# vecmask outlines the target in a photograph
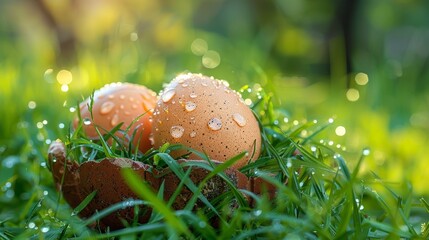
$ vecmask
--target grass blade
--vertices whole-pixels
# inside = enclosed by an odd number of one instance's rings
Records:
[[[189,236],[191,236],[191,234],[183,222],[174,214],[173,210],[169,207],[153,193],[149,186],[145,182],[141,180],[141,178],[134,173],[132,169],[125,168],[122,169],[122,173],[127,183],[134,192],[140,197],[147,200],[149,204],[153,207],[154,210],[163,215],[166,221],[170,227],[174,229],[179,233],[184,233]]]

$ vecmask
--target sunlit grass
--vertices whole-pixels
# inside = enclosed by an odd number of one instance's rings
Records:
[[[1,211],[0,236],[5,239],[25,238],[94,238],[99,239],[112,237],[135,236],[143,238],[152,236],[198,238],[244,239],[258,237],[273,239],[288,237],[300,237],[312,239],[355,238],[422,238],[428,235],[427,222],[429,208],[425,199],[414,198],[412,185],[386,182],[377,175],[377,169],[362,170],[373,153],[373,149],[363,149],[355,154],[348,152],[345,145],[337,146],[339,140],[333,141],[337,124],[334,118],[308,120],[304,119],[296,120],[288,113],[274,106],[275,96],[266,93],[259,87],[254,88],[249,85],[240,89],[244,96],[250,100],[263,130],[263,151],[260,159],[241,170],[249,176],[258,176],[278,187],[277,196],[271,202],[266,194],[260,196],[234,188],[219,199],[209,202],[201,194],[200,190],[204,182],[194,184],[189,178],[189,169],[175,161],[168,154],[168,147],[148,153],[152,157],[136,156],[125,147],[109,148],[106,142],[120,126],[99,143],[88,141],[76,131],[68,138],[71,120],[64,120],[66,127],[59,129],[50,125],[51,119],[46,116],[47,124],[40,120],[40,128],[35,125],[20,129],[24,143],[16,159],[8,149],[7,169],[15,171],[2,176],[3,203],[11,208]],[[70,209],[53,188],[52,179],[45,161],[48,136],[53,140],[56,135],[66,141],[70,149],[78,150],[70,156],[78,157],[80,146],[90,147],[96,152],[90,155],[97,159],[107,156],[125,156],[151,164],[154,156],[161,166],[168,166],[182,181],[181,187],[188,187],[194,194],[190,204],[182,210],[171,210],[170,203],[162,201],[162,192],[155,193],[145,185],[140,184],[130,170],[124,172],[130,185],[143,200],[121,202],[99,212],[84,221],[75,216],[91,199],[90,195],[75,209]],[[154,210],[148,224],[132,223],[125,229],[102,233],[88,226],[110,213],[126,207],[150,205]],[[213,172],[207,178],[217,175],[224,177],[222,171],[236,160],[232,160],[216,168],[204,165]],[[192,211],[193,202],[199,199],[204,203],[204,211]],[[253,199],[254,208],[242,201],[240,192]],[[66,105],[63,116],[71,118],[76,114]],[[241,203],[231,211],[228,203],[235,200]],[[219,218],[220,226],[212,226],[213,217]],[[189,163],[191,167],[202,163]],[[63,131],[62,135],[58,135],[58,130]]]
[[[193,35],[182,38],[174,58],[166,52],[149,54],[148,46],[139,45],[137,39],[146,37],[138,35],[113,43],[101,51],[80,49],[75,64],[52,65],[53,48],[28,55],[18,51],[15,59],[9,58],[0,61],[0,107],[1,113],[0,136],[0,238],[7,239],[22,238],[105,238],[132,235],[143,236],[167,235],[203,238],[231,238],[244,239],[258,236],[277,239],[285,237],[326,238],[427,238],[429,234],[427,198],[421,198],[429,193],[426,183],[427,112],[425,108],[425,93],[413,100],[400,92],[401,88],[410,92],[410,83],[402,83],[397,89],[385,83],[388,75],[394,74],[388,65],[368,73],[358,72],[347,90],[343,79],[333,79],[329,83],[306,76],[283,76],[277,67],[265,58],[265,52],[244,41],[232,43],[212,34],[200,32],[195,39]],[[77,103],[105,84],[120,81],[143,84],[157,91],[177,73],[188,70],[227,79],[235,89],[239,89],[260,119],[265,141],[262,158],[241,170],[249,176],[259,176],[276,185],[279,189],[276,199],[270,202],[266,196],[257,196],[235,189],[223,197],[228,200],[235,199],[243,204],[231,213],[220,199],[213,202],[204,201],[210,213],[186,210],[176,211],[169,208],[172,203],[153,200],[158,193],[150,192],[131,178],[130,183],[141,196],[154,202],[137,201],[116,204],[84,221],[75,215],[80,209],[70,209],[55,189],[46,161],[47,147],[58,138],[68,140],[72,120],[77,114]],[[198,183],[190,183],[185,166],[169,161],[168,150],[170,146],[138,156],[126,148],[110,153],[107,144],[95,144],[82,136],[75,136],[70,145],[94,147],[93,160],[108,156],[125,156],[136,160],[153,163],[155,158],[162,165],[171,167],[182,180],[182,187],[191,187],[195,195],[193,202],[200,197]],[[144,225],[133,223],[126,229],[103,233],[88,227],[89,223],[95,222],[107,214],[123,208],[124,204],[136,206],[149,205],[156,209],[151,222]],[[393,115],[395,104],[409,105],[414,114],[410,117]],[[239,192],[250,195],[255,203],[254,209],[242,202]],[[224,221],[216,228],[210,225],[210,217],[216,215]],[[217,175],[223,177],[221,168],[209,168]],[[163,44],[169,44],[168,36],[160,34]],[[388,109],[376,108],[388,102]],[[292,155],[296,149],[300,150],[300,156]],[[288,185],[281,184],[287,178]],[[74,156],[80,157],[78,150]]]

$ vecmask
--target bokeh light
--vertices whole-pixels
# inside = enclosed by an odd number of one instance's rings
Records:
[[[73,79],[72,74],[70,71],[66,70],[61,70],[57,73],[57,77],[56,78],[59,84],[60,83],[62,85],[67,85],[71,83]]]
[[[218,67],[221,61],[221,60],[220,56],[218,52],[211,50],[207,50],[209,51],[205,52],[202,58],[202,63],[204,67],[209,68],[214,68]]]
[[[192,53],[198,56],[203,56],[208,50],[208,45],[206,41],[202,39],[198,38],[194,40],[191,45],[191,49]]]
[[[355,80],[358,85],[366,85],[369,81],[368,75],[364,73],[358,73],[357,75],[356,73]]]
[[[346,133],[346,128],[343,126],[338,126],[337,128],[336,126],[335,132],[337,136],[344,136]]]
[[[360,94],[358,90],[353,88],[349,88],[351,89],[348,89],[346,93],[346,97],[349,101],[354,102],[359,100],[360,96]]]

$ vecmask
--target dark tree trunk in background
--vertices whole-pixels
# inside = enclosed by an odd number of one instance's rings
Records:
[[[340,0],[337,5],[337,9],[329,30],[328,37],[329,40],[338,36],[342,38],[344,43],[344,53],[346,73],[349,76],[353,71],[353,56],[354,38],[353,34],[355,29],[354,23],[359,2],[359,0]],[[350,84],[349,77],[346,78],[348,88]]]
[[[36,8],[40,13],[44,19],[47,25],[54,33],[57,39],[58,48],[57,55],[57,60],[59,65],[65,65],[75,58],[76,43],[76,39],[73,33],[69,30],[60,25],[55,18],[52,13],[43,0],[34,0],[33,2]]]

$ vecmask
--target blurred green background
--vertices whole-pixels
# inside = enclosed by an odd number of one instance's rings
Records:
[[[50,182],[47,172],[37,169],[45,167],[46,149],[51,141],[64,137],[68,130],[77,102],[89,96],[92,91],[110,82],[125,81],[143,84],[157,91],[177,74],[184,71],[199,72],[229,81],[233,88],[238,89],[245,85],[255,88],[261,87],[273,96],[274,104],[279,113],[279,121],[298,122],[335,119],[334,123],[321,136],[323,143],[337,149],[354,161],[366,146],[372,151],[365,163],[364,170],[373,171],[390,183],[411,181],[417,194],[429,194],[426,184],[428,163],[426,148],[429,144],[429,74],[428,70],[429,42],[429,1],[419,0],[334,0],[330,1],[284,0],[249,1],[245,0],[164,1],[134,0],[0,0],[0,185],[5,198],[13,198],[25,192],[40,180]],[[35,178],[30,173],[40,171],[43,176]]]

